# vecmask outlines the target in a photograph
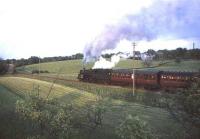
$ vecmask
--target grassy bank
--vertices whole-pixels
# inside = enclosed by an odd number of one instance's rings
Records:
[[[142,120],[146,121],[151,129],[153,134],[158,138],[176,138],[176,137],[180,138],[184,135],[184,131],[180,124],[173,119],[168,112],[163,109],[148,106],[139,104],[134,102],[128,102],[121,100],[108,97],[104,97],[102,100],[103,105],[106,110],[103,121],[103,126],[97,130],[98,132],[93,133],[91,138],[97,137],[98,138],[116,138],[115,131],[114,129],[119,126],[120,122],[129,114],[134,115],[139,115]],[[73,103],[79,106],[79,111],[85,112],[85,109],[81,107],[87,104],[93,105],[95,103],[95,99],[99,97],[98,94],[93,93],[72,88],[56,84],[55,83],[52,90],[51,98],[56,98],[62,103]],[[41,96],[46,97],[52,84],[48,82],[31,79],[22,78],[18,77],[0,77],[0,84],[6,87],[20,95],[25,95],[29,92],[35,87],[39,86],[40,88]],[[9,103],[9,99],[6,101]]]

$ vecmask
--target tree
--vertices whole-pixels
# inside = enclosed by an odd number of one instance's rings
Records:
[[[28,59],[28,63],[31,64],[35,64],[39,63],[39,57],[33,56],[32,56]]]
[[[0,58],[0,74],[5,74],[7,72],[8,68],[7,64],[6,63],[3,59]]]
[[[175,52],[175,56],[179,58],[184,58],[186,56],[187,50],[186,48],[177,48]]]
[[[148,51],[146,52],[148,55],[155,56],[156,55],[156,51],[152,49],[148,49]]]

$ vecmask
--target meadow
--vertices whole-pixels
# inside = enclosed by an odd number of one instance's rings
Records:
[[[184,134],[184,130],[179,123],[174,120],[170,114],[170,113],[163,109],[140,104],[139,103],[123,101],[119,99],[115,99],[107,97],[102,97],[105,99],[102,99],[103,105],[106,109],[106,112],[104,116],[103,123],[103,128],[98,129],[103,131],[100,133],[105,132],[98,137],[100,138],[116,138],[114,129],[118,126],[121,121],[125,118],[127,114],[135,115],[139,115],[141,119],[148,123],[149,127],[151,128],[153,133],[155,137],[160,138],[171,138],[175,136],[180,137]],[[19,77],[0,77],[0,84],[9,89],[10,91],[3,96],[4,98],[9,94],[13,95],[13,97],[7,97],[6,102],[12,104],[17,100],[14,98],[19,96],[21,97],[25,96],[29,93],[34,89],[39,89],[40,95],[43,97],[47,97],[49,93],[49,89],[50,89],[53,83],[38,80]],[[69,104],[73,103],[81,111],[85,111],[84,106],[88,104],[93,105],[95,101],[99,96],[96,94],[78,89],[57,84],[53,84],[52,92],[51,93],[50,98],[55,98],[59,100],[59,102]],[[5,99],[1,99],[1,104],[5,106]],[[5,89],[1,88],[1,92],[5,93]],[[9,93],[11,92],[15,92],[17,94]]]
[[[60,103],[67,104],[71,104],[75,105],[78,111],[85,112],[85,108],[89,105],[92,106],[96,104],[96,100],[101,98],[102,104],[106,111],[103,120],[103,124],[101,128],[97,129],[97,131],[91,134],[90,138],[117,138],[115,132],[115,128],[119,126],[120,122],[124,120],[127,115],[138,115],[142,121],[146,122],[151,130],[155,138],[183,138],[186,132],[184,127],[162,106],[164,99],[162,99],[163,95],[158,91],[149,91],[142,89],[135,89],[136,94],[132,96],[132,89],[118,86],[111,86],[96,84],[80,82],[75,81],[79,72],[82,68],[82,60],[70,60],[68,61],[51,62],[24,66],[16,68],[18,73],[30,73],[34,70],[38,69],[50,71],[47,73],[41,73],[41,77],[36,74],[30,75],[17,74],[0,77],[0,103],[2,112],[1,115],[5,120],[0,128],[1,135],[7,136],[9,138],[13,138],[9,135],[19,132],[23,133],[24,124],[16,121],[12,116],[5,116],[13,113],[15,108],[15,104],[17,100],[23,99],[34,90],[36,90],[42,98],[57,99]],[[146,68],[141,60],[135,60],[134,64],[135,68],[144,68],[149,70],[153,70],[188,71],[199,71],[200,67],[200,61],[196,61],[188,60],[177,63],[173,60],[169,61],[153,61],[152,66],[154,68]],[[115,68],[132,68],[133,64],[133,60],[127,59],[129,60],[122,60],[117,64]],[[44,75],[63,78],[64,79],[74,79],[72,80],[58,80],[42,76]],[[92,68],[93,63],[85,64],[86,68]],[[9,121],[16,126],[13,127],[10,125]],[[88,138],[88,136],[82,137],[80,138]],[[4,130],[9,127],[8,131]]]
[[[83,67],[83,65],[82,60],[68,60],[66,61],[62,61],[52,62],[37,64],[30,65],[19,67],[17,67],[17,71],[21,73],[30,73],[34,70],[38,70],[39,69],[43,71],[47,71],[50,73],[41,73],[41,75],[45,75],[52,76],[54,77],[59,75],[60,78],[71,79],[76,80],[79,72]],[[151,67],[153,68],[149,68],[145,66],[141,60],[135,60],[133,65],[133,61],[130,59],[122,59],[116,66],[114,69],[123,68],[132,68],[134,64],[134,68],[138,68],[154,70],[158,70],[177,71],[191,71],[195,72],[199,71],[200,67],[200,61],[190,60],[184,60],[179,63],[177,63],[173,60],[161,61],[153,61]],[[94,63],[92,62],[90,63],[86,63],[85,66],[86,69],[92,68],[92,67]]]

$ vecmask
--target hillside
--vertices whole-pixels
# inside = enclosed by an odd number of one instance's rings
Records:
[[[163,109],[154,107],[147,106],[132,102],[126,102],[121,100],[104,98],[102,101],[103,105],[106,109],[106,111],[103,122],[104,127],[103,131],[105,134],[101,134],[101,138],[110,138],[106,134],[109,131],[109,134],[114,134],[114,129],[119,126],[120,121],[123,120],[125,115],[128,114],[135,115],[139,115],[141,119],[147,122],[152,130],[154,135],[159,138],[171,138],[175,136],[180,137],[184,135],[184,131],[179,123],[178,123],[172,118],[168,112]],[[78,106],[80,111],[85,110],[80,108],[88,103],[91,105],[95,103],[95,100],[98,96],[92,93],[60,85],[54,84],[51,95],[51,98],[57,98],[61,103],[65,103],[69,104],[72,103]],[[39,90],[41,96],[46,97],[52,84],[48,82],[31,79],[15,77],[0,77],[0,84],[7,87],[14,92],[17,92],[18,95],[23,96],[28,95],[25,93],[30,93],[34,89],[38,90],[38,86],[40,87]],[[108,99],[110,101],[105,101]],[[114,138],[116,136],[111,136]]]
[[[83,67],[83,65],[82,60],[68,60],[66,61],[62,61],[52,62],[37,64],[29,65],[21,67],[18,67],[17,70],[19,72],[26,73],[30,73],[33,71],[31,70],[36,70],[40,69],[42,71],[47,71],[50,73],[41,73],[45,75],[46,74],[49,76],[56,76],[59,72],[59,76],[63,78],[70,79],[77,79],[77,76],[79,72]],[[153,61],[151,66],[156,66],[155,68],[151,68],[151,69],[162,70],[166,70],[185,71],[199,71],[200,67],[200,61],[188,60],[186,61],[182,61],[181,63],[177,63],[173,61]],[[133,61],[130,59],[124,59],[126,60],[121,60],[116,66],[115,68],[132,68],[133,66]],[[135,60],[134,67],[137,68],[144,68],[148,69],[149,68],[145,67],[141,60]],[[85,63],[85,68],[93,68],[91,67],[95,64],[93,63],[87,63],[86,65]],[[167,64],[162,64],[162,63],[166,63]]]

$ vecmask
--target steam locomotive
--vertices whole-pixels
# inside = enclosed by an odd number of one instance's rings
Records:
[[[84,70],[80,70],[78,77],[79,80],[85,82],[97,83],[114,85],[127,86],[132,86],[133,84],[133,80],[134,78],[135,86],[138,87],[143,87],[148,89],[163,88],[184,88],[189,87],[197,74],[198,73],[192,72],[180,72],[168,71],[148,70],[134,70],[134,75],[132,69],[82,69]]]

